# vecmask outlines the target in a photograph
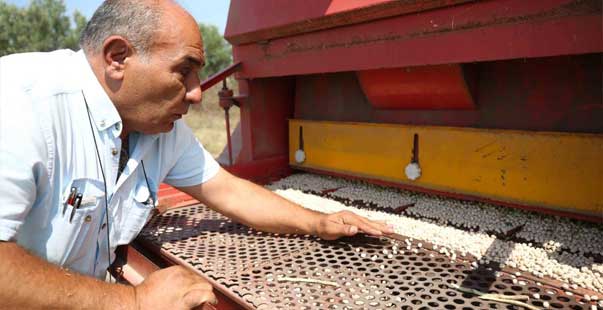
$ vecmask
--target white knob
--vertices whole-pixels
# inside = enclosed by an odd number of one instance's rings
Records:
[[[295,153],[295,161],[298,163],[302,163],[304,162],[306,157],[305,158],[305,153],[302,149],[298,149]]]
[[[405,173],[408,179],[413,180],[413,181],[417,179],[421,176],[421,169],[418,163],[414,163],[410,162],[405,168]]]

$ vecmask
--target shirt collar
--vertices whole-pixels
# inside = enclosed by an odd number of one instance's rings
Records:
[[[94,123],[99,131],[103,131],[107,129],[112,129],[116,136],[120,136],[123,125],[122,121],[116,108],[97,79],[89,63],[83,50],[77,52],[78,65],[81,71],[81,87],[90,110]]]

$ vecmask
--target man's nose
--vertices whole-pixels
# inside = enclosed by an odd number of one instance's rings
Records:
[[[185,97],[186,101],[190,103],[191,104],[196,104],[201,103],[202,97],[202,92],[200,82],[198,78],[194,79],[191,79],[187,88],[187,92]]]

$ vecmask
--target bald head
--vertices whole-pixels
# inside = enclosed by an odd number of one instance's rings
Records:
[[[104,41],[111,36],[115,35],[124,37],[139,54],[144,55],[149,53],[155,41],[156,34],[164,28],[173,28],[173,24],[179,21],[173,17],[185,18],[180,20],[187,23],[194,22],[193,18],[175,2],[166,0],[105,0],[95,12],[83,32],[80,39],[80,46],[88,55],[100,53],[103,47]]]

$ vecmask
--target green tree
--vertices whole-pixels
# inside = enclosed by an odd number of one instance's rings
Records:
[[[63,48],[69,48],[73,50],[79,49],[78,45],[79,37],[87,22],[85,17],[76,10],[73,15],[73,24],[65,13],[66,9],[63,0],[32,0],[28,7],[22,8],[7,3],[3,0],[0,0],[0,56],[21,52],[50,51]],[[231,46],[220,34],[217,27],[213,25],[198,24],[204,40],[206,64],[200,74],[202,79],[218,72],[232,63]],[[74,23],[75,28],[71,28]]]
[[[32,0],[28,7],[22,8],[6,3],[2,0],[0,0],[0,56],[21,52],[50,51],[62,48],[68,48],[77,49],[77,42],[81,31],[86,23],[85,17],[76,11],[73,16],[76,26],[75,30],[71,28],[71,22],[69,17],[65,15],[65,6],[62,0]]]
[[[75,29],[70,30],[69,34],[66,36],[65,41],[64,47],[74,50],[79,50],[79,41],[81,34],[86,26],[87,22],[86,17],[78,11],[76,9],[73,14],[73,19],[75,23]]]
[[[231,64],[232,64],[231,49],[230,45],[220,34],[217,27],[213,25],[207,25],[200,22],[199,27],[203,38],[205,53],[205,60],[206,64],[200,74],[202,79],[204,79],[218,72]]]

